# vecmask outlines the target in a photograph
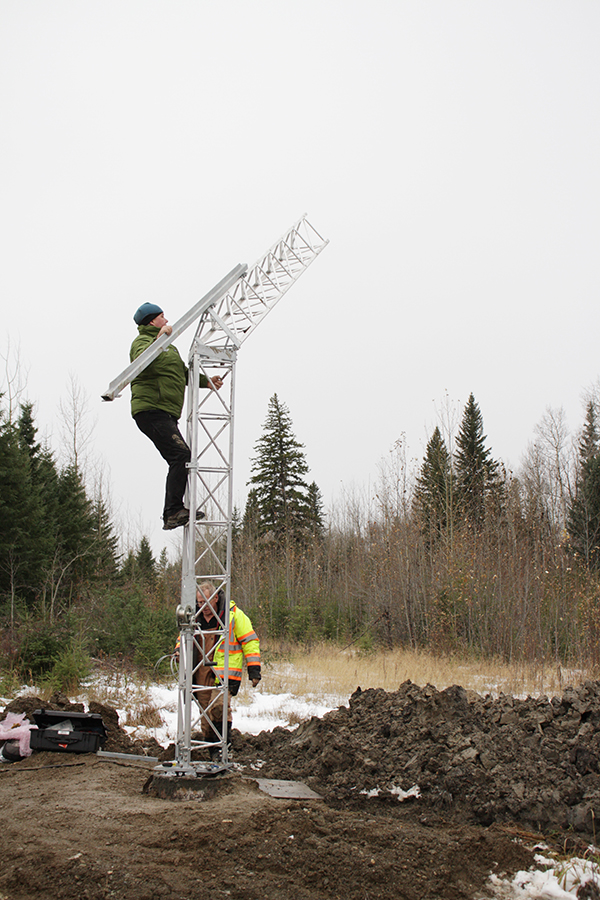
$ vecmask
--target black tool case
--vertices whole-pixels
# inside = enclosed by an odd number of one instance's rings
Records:
[[[33,712],[33,718],[37,727],[32,727],[30,733],[30,747],[35,750],[46,750],[60,752],[81,753],[96,752],[105,742],[107,733],[101,716],[97,714],[73,712],[57,710],[40,709]]]

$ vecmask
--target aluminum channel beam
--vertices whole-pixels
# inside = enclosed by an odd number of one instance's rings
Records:
[[[102,395],[102,400],[111,401],[117,398],[128,384],[136,377],[187,328],[231,290],[237,281],[246,273],[248,268],[246,264],[239,264],[202,298],[183,316],[172,327],[172,333],[168,335],[163,335],[158,339],[124,370],[117,378],[112,381],[107,389]]]

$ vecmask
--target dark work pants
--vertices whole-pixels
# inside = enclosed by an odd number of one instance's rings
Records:
[[[187,483],[188,470],[186,464],[191,460],[191,452],[179,430],[177,419],[163,410],[146,410],[137,414],[134,419],[138,427],[154,444],[169,466],[166,482],[165,498],[163,515],[164,521],[183,507],[183,498]]]

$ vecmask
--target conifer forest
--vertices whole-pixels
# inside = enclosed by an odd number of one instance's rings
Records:
[[[244,509],[234,510],[232,595],[249,615],[261,637],[308,644],[324,640],[361,649],[402,646],[439,653],[528,662],[596,665],[600,660],[600,428],[597,399],[589,398],[578,435],[568,434],[561,412],[548,411],[537,428],[518,472],[509,472],[486,443],[483,415],[472,393],[452,434],[441,422],[431,433],[422,461],[411,472],[400,440],[382,462],[376,482],[368,493],[345,494],[326,510],[318,484],[310,478],[310,462],[284,402],[275,394],[271,399],[254,454]],[[36,678],[62,690],[88,674],[94,659],[117,658],[149,671],[173,649],[177,631],[174,609],[179,601],[181,559],[155,558],[147,538],[127,547],[113,517],[102,480],[93,482],[77,452],[76,440],[68,462],[59,465],[54,449],[40,441],[32,404],[8,404],[3,397],[0,427],[0,614],[2,621],[2,678]]]

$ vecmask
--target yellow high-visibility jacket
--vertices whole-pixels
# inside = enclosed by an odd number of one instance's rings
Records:
[[[229,648],[229,664],[228,669],[230,690],[233,695],[237,694],[241,681],[243,662],[245,657],[249,680],[261,680],[261,664],[259,640],[254,630],[250,618],[231,600],[230,605]],[[215,674],[215,684],[219,684],[224,678],[224,642],[221,638],[210,655],[212,662],[212,670]],[[208,623],[200,617],[201,628],[217,628],[217,623],[215,617]],[[175,649],[178,653],[180,646],[180,637],[178,636]],[[219,610],[219,615],[223,617],[223,611]]]
[[[228,670],[229,682],[235,692],[241,681],[243,662],[244,658],[248,669],[248,676],[250,680],[261,678],[261,665],[259,640],[247,615],[231,600],[230,605],[229,648]],[[214,670],[220,679],[224,680],[224,643],[222,638],[214,652]]]

